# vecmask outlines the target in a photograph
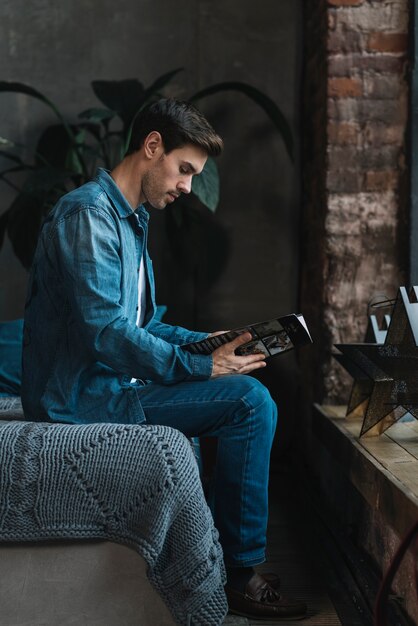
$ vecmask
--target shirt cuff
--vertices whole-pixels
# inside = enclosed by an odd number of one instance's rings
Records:
[[[212,355],[191,355],[192,374],[191,378],[199,380],[206,380],[211,377],[213,368],[213,360]]]
[[[194,331],[190,331],[190,334],[189,334],[187,343],[193,343],[204,340],[205,339],[211,334],[209,333],[200,332]]]

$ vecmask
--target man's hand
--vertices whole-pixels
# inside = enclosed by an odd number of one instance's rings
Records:
[[[211,377],[232,374],[246,374],[256,369],[262,368],[266,366],[265,358],[265,354],[254,354],[246,356],[239,356],[234,353],[235,349],[248,342],[252,339],[251,333],[246,332],[233,340],[219,347],[212,353],[213,361],[213,368]]]

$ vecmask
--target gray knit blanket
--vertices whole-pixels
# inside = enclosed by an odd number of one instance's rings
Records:
[[[180,433],[170,428],[161,426],[103,424],[75,425],[0,421],[0,541],[38,541],[56,539],[105,539],[131,546],[147,561],[147,576],[168,607],[177,623],[183,625],[212,626],[221,625],[228,608],[224,592],[225,575],[221,549],[211,515],[204,497],[196,463],[189,441]]]

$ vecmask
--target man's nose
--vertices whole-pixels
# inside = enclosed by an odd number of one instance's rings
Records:
[[[187,178],[183,178],[179,183],[177,187],[181,190],[182,193],[188,194],[191,192],[192,180],[192,176],[191,176]]]

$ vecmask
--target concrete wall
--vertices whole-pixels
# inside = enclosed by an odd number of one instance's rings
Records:
[[[249,0],[177,0],[121,0],[116,4],[107,0],[34,0],[30,3],[19,0],[8,0],[0,4],[0,79],[23,81],[39,89],[55,101],[69,118],[85,108],[99,105],[90,87],[90,81],[97,79],[118,79],[136,77],[148,85],[160,74],[178,67],[185,67],[168,89],[166,94],[186,98],[199,89],[216,82],[231,80],[246,81],[265,92],[277,102],[293,126],[297,141],[299,80],[301,45],[301,0],[263,0],[256,6]],[[201,267],[190,276],[172,255],[166,235],[166,214],[152,212],[150,246],[157,278],[158,302],[169,305],[167,320],[200,329],[230,328],[241,324],[290,312],[297,307],[299,203],[298,167],[291,164],[280,138],[263,112],[242,95],[225,94],[198,103],[225,139],[227,149],[219,161],[221,172],[221,203],[214,218],[206,220],[203,231],[191,239],[191,253],[202,252],[203,266],[216,267],[223,248],[229,249],[227,261],[218,268],[216,280],[208,283]],[[0,135],[32,146],[44,124],[54,122],[51,112],[40,103],[21,95],[0,94]],[[0,319],[22,317],[26,277],[7,244],[0,254]],[[282,368],[285,378],[294,366],[292,356],[284,356],[280,365],[271,366],[269,375],[274,381]],[[5,209],[12,196],[7,189],[0,185],[0,202]]]
[[[91,80],[137,77],[147,85],[162,73],[176,67],[186,68],[169,90],[171,95],[186,97],[205,86],[222,80],[244,80],[265,91],[280,105],[295,127],[297,120],[298,74],[301,20],[299,3],[289,0],[278,3],[273,0],[263,0],[257,12],[252,2],[233,0],[219,2],[182,0],[175,3],[165,0],[122,0],[116,4],[107,0],[65,0],[58,3],[47,0],[35,0],[31,3],[15,0],[0,5],[0,78],[26,82],[41,90],[57,103],[70,118],[85,107],[99,105],[89,85]],[[200,325],[231,325],[290,310],[294,306],[297,270],[296,232],[298,219],[296,169],[291,166],[279,138],[262,112],[240,95],[216,96],[201,103],[201,108],[215,120],[226,141],[226,150],[222,162],[222,201],[217,217],[231,240],[230,262],[198,317]],[[0,94],[0,135],[24,143],[32,144],[43,124],[54,120],[49,109],[25,96]],[[14,262],[11,254],[5,249],[1,254],[0,315],[2,319],[21,316],[25,275]],[[0,201],[5,208],[11,195],[0,186]],[[162,262],[156,260],[158,272]]]

